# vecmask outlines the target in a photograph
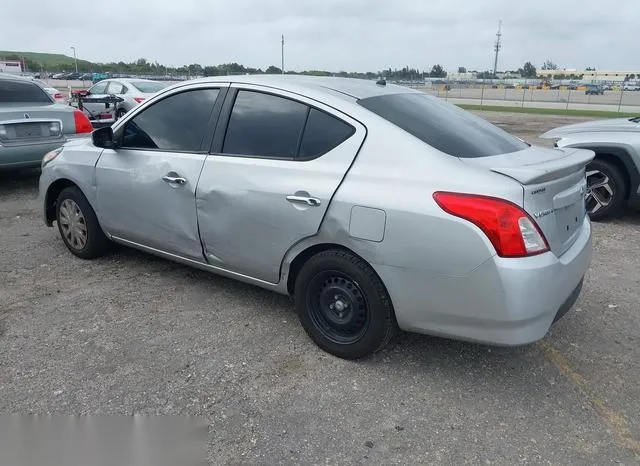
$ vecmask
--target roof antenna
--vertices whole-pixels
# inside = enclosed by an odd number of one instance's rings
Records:
[[[386,80],[385,78],[381,78],[376,81],[376,83],[377,85],[386,86]]]

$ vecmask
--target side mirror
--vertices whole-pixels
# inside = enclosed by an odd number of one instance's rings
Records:
[[[118,146],[115,141],[113,130],[110,126],[105,126],[97,129],[92,132],[92,140],[93,144],[97,147],[108,149],[114,149]]]

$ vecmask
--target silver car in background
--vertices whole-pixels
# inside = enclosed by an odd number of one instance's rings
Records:
[[[58,103],[67,103],[68,99],[59,89],[52,87],[47,83],[38,79],[33,78],[33,81],[38,84]]]
[[[137,107],[113,126],[95,130],[91,139],[70,143],[46,156],[39,185],[47,226],[56,221],[64,243],[74,255],[89,259],[103,255],[112,241],[294,297],[296,311],[306,332],[323,349],[342,358],[361,358],[383,347],[399,329],[498,345],[521,345],[538,340],[577,300],[591,257],[591,226],[585,211],[585,165],[595,156],[590,150],[535,148],[476,116],[424,93],[379,81],[274,75],[208,78],[174,85]]]
[[[39,167],[45,153],[60,147],[68,140],[81,135],[86,135],[93,130],[91,123],[82,112],[67,105],[56,103],[51,95],[39,84],[30,79],[4,73],[0,73],[0,170],[30,168]]]
[[[555,139],[555,147],[566,148],[581,148],[595,151],[595,158],[587,167],[587,210],[592,220],[596,221],[617,217],[625,205],[640,208],[640,117],[634,117],[590,121],[558,127],[543,134],[540,138]]]
[[[89,96],[96,98],[101,98],[110,95],[115,95],[124,99],[124,102],[118,104],[118,111],[115,119],[120,119],[127,112],[159,91],[167,87],[170,83],[143,79],[106,79],[94,84],[89,90]],[[106,108],[104,103],[93,103],[87,102],[82,105],[86,109],[92,114],[97,115],[104,112]]]

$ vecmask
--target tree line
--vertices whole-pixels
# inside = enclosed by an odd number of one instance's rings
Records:
[[[78,71],[83,73],[92,72],[108,72],[122,74],[161,76],[213,76],[247,74],[279,74],[283,71],[278,67],[273,65],[264,69],[245,66],[236,62],[216,65],[202,65],[197,63],[175,67],[162,65],[157,61],[150,61],[145,58],[140,58],[132,62],[93,63],[86,61],[78,61]],[[400,69],[389,68],[377,71],[359,72],[353,72],[343,71],[335,72],[324,70],[286,71],[287,74],[299,74],[317,76],[333,76],[372,79],[383,77],[390,80],[400,80],[404,81],[419,80],[426,78],[448,78],[448,73],[441,64],[435,64],[428,70],[422,70],[406,66]],[[47,66],[30,59],[22,59],[18,54],[3,57],[8,60],[22,60],[27,70],[52,72],[75,71],[75,63],[71,62],[54,64]],[[530,60],[517,70],[510,72],[523,78],[532,79],[546,77],[545,71],[558,70],[559,66],[550,60],[546,60],[541,67],[540,73]],[[498,79],[492,71],[472,71],[478,79]],[[583,73],[568,73],[566,74],[555,74],[554,79],[583,79]],[[467,73],[467,67],[460,66],[457,70],[459,74]],[[625,81],[636,79],[636,74],[630,74],[626,76]],[[588,67],[585,71],[595,71],[594,67]]]
[[[195,63],[176,67],[167,66],[155,61],[150,61],[145,58],[140,58],[131,62],[92,63],[84,60],[78,60],[78,71],[83,73],[94,72],[107,72],[123,74],[148,75],[189,76],[212,76],[246,74],[279,74],[283,71],[278,67],[273,65],[264,69],[245,66],[236,62],[216,65],[203,65]],[[446,78],[447,74],[442,65],[436,64],[428,71],[405,67],[401,69],[387,69],[378,71],[358,72],[341,71],[335,72],[326,70],[286,71],[287,74],[301,74],[319,76],[331,76],[352,77],[372,79],[383,76],[393,80],[402,80],[421,79],[425,77]],[[75,63],[71,61],[64,63],[50,64],[46,65],[33,60],[21,57],[16,54],[4,56],[4,59],[22,61],[26,70],[31,71],[45,71],[50,73],[75,71]]]

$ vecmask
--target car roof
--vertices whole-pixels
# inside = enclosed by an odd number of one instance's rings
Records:
[[[392,84],[381,85],[375,80],[335,77],[324,77],[300,75],[235,75],[231,76],[225,76],[202,78],[190,81],[188,83],[209,83],[226,82],[259,85],[294,91],[301,90],[324,93],[329,92],[333,94],[337,93],[352,99],[361,99],[384,95],[416,92],[420,92],[406,87]]]
[[[23,82],[33,82],[33,80],[28,77],[16,75],[14,75],[6,73],[0,73],[0,79],[10,80],[14,81]]]
[[[110,78],[99,81],[99,82],[106,81],[117,81],[125,83],[140,82],[159,82],[161,81],[157,81],[143,78]]]

